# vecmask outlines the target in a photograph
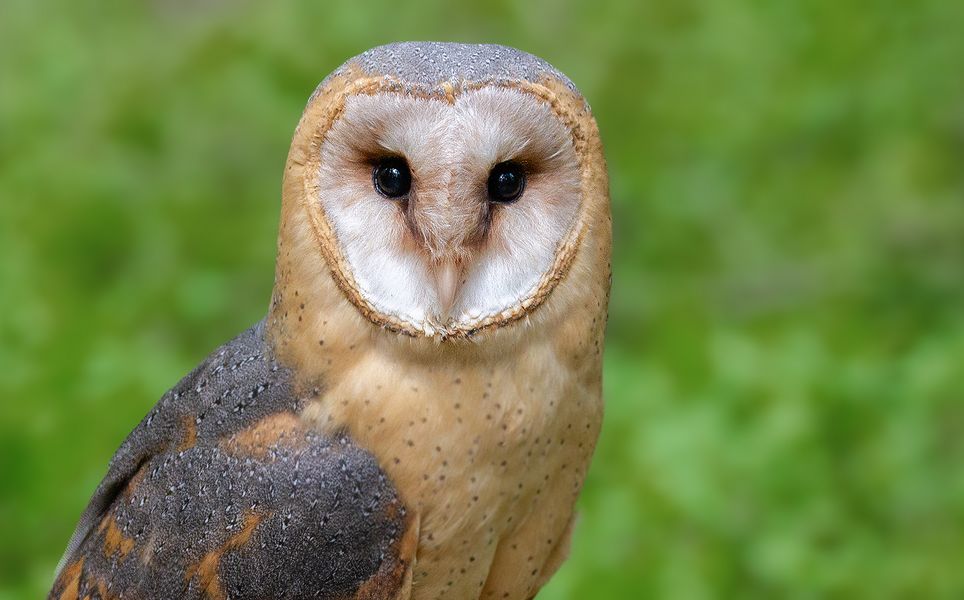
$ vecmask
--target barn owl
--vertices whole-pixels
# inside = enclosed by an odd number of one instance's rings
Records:
[[[311,96],[295,131],[283,176],[281,217],[273,295],[266,319],[215,351],[162,398],[118,449],[67,547],[50,598],[326,598],[405,599],[532,598],[566,558],[574,510],[601,424],[601,363],[610,278],[611,227],[607,175],[598,130],[587,103],[567,77],[537,57],[503,46],[438,43],[400,43],[375,48],[351,59],[326,78]]]

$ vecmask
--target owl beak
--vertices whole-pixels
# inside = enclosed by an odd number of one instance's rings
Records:
[[[439,317],[443,320],[447,320],[458,296],[458,292],[460,287],[463,268],[460,262],[452,260],[442,260],[434,264],[433,271],[439,302]]]

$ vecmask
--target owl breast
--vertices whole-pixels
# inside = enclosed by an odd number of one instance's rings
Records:
[[[584,361],[579,354],[558,352],[553,344],[533,342],[524,353],[508,355],[502,363],[476,362],[471,353],[430,360],[415,356],[407,363],[377,346],[356,354],[324,395],[304,413],[320,427],[347,427],[360,445],[373,451],[408,507],[418,515],[420,529],[412,598],[531,597],[563,559],[574,507],[599,429],[601,410],[597,361]]]

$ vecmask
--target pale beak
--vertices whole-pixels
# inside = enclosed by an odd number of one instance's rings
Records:
[[[440,304],[440,313],[439,317],[444,320],[448,318],[457,298],[463,270],[461,263],[453,260],[442,260],[434,264],[433,269],[433,273],[436,285],[436,290]]]

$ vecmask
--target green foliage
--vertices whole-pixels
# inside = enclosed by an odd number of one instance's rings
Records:
[[[505,2],[465,6],[456,2],[288,3],[151,1],[119,3],[7,0],[0,12],[0,506],[0,598],[41,597],[76,518],[118,444],[161,393],[213,348],[263,315],[271,286],[281,169],[295,122],[314,85],[345,57],[395,38],[504,42],[544,56],[579,83],[598,117],[611,165],[616,248],[606,376],[608,419],[584,496],[572,558],[540,598],[964,597],[964,77],[964,4],[947,0],[856,2]]]

